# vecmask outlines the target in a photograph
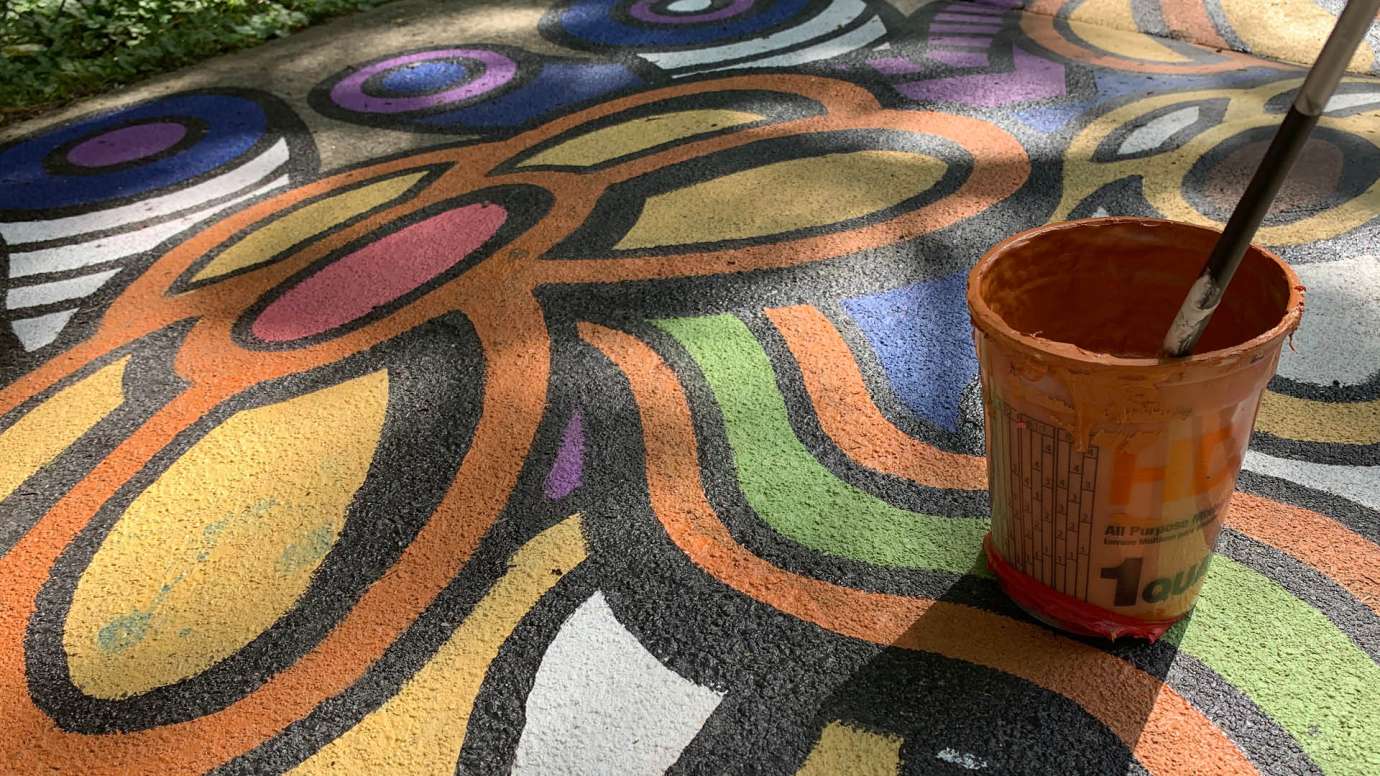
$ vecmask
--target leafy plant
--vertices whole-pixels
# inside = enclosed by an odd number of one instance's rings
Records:
[[[0,123],[66,102],[79,96],[117,88],[135,80],[278,37],[333,16],[374,7],[388,0],[0,0]]]

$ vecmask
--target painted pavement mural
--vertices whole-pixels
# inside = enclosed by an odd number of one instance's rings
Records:
[[[964,773],[1376,773],[1380,761],[1380,262],[1371,248],[1380,224],[1380,89],[1372,47],[1363,49],[1260,237],[1294,263],[1309,288],[1308,314],[1265,398],[1227,527],[1194,616],[1154,646],[1072,640],[1029,620],[1004,599],[978,557],[988,509],[976,367],[963,299],[965,269],[1003,235],[1052,220],[1111,212],[1222,222],[1302,77],[1300,68],[1240,52],[1307,61],[1308,24],[1326,26],[1338,3],[1287,2],[1300,34],[1262,36],[1238,0],[934,3],[903,9],[872,0],[574,0],[544,9],[526,47],[454,39],[321,73],[302,116],[278,95],[238,87],[178,92],[53,127],[0,147],[4,309],[0,316],[0,760],[6,773]],[[426,135],[425,147],[326,170],[305,120]]]

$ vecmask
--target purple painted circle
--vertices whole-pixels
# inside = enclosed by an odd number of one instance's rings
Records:
[[[388,59],[360,69],[333,86],[330,95],[333,102],[350,110],[368,113],[398,113],[425,109],[448,103],[459,102],[495,89],[510,81],[516,75],[517,65],[511,58],[497,52],[480,49],[438,49]],[[450,90],[414,97],[376,97],[363,92],[362,85],[373,76],[381,72],[413,63],[438,59],[455,59],[460,58],[479,61],[484,67],[479,76]]]
[[[735,0],[726,6],[706,13],[684,14],[664,14],[655,10],[653,0],[640,0],[629,9],[630,15],[639,20],[652,23],[675,24],[690,24],[721,20],[741,13],[753,7],[754,0]]]
[[[171,122],[152,122],[119,128],[85,140],[69,150],[66,155],[66,160],[75,165],[94,168],[112,166],[152,156],[171,147],[183,139],[187,133],[187,127],[181,123]]]

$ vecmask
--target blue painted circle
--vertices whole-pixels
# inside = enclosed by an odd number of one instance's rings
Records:
[[[83,119],[0,149],[0,210],[37,211],[55,208],[98,206],[111,200],[135,197],[182,183],[235,163],[267,135],[269,120],[264,106],[249,98],[221,94],[183,94],[163,98]],[[107,171],[52,169],[45,161],[57,149],[88,140],[128,125],[152,119],[190,119],[206,128],[203,135],[185,148],[140,164],[123,165]]]
[[[469,69],[459,62],[443,60],[410,63],[379,76],[375,92],[381,96],[411,97],[441,91],[465,79]]]
[[[756,37],[810,12],[813,0],[764,0],[750,13],[705,24],[684,24],[656,26],[622,19],[624,8],[633,4],[627,0],[574,0],[567,5],[555,11],[555,20],[571,44],[597,48],[666,48],[719,44]]]

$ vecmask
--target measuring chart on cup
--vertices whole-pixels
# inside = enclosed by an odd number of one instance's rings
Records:
[[[1090,566],[1093,506],[1098,460],[1096,446],[1080,453],[1074,450],[1070,433],[1001,406],[1004,421],[996,431],[1005,438],[993,441],[1005,447],[1009,464],[1007,491],[1016,534],[1007,544],[1014,556],[1011,560],[1022,571],[1060,592],[1086,600]]]

